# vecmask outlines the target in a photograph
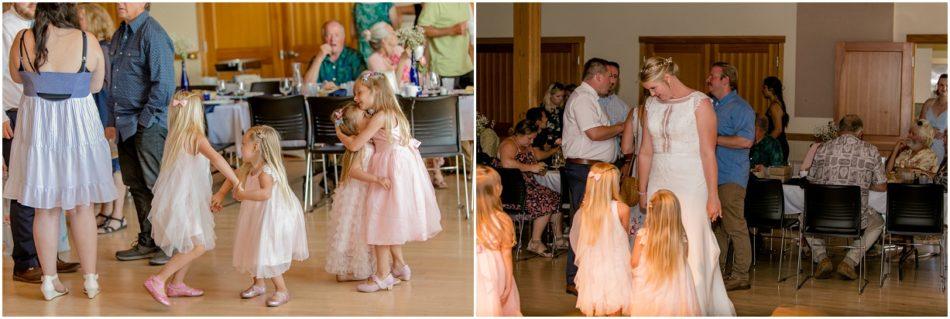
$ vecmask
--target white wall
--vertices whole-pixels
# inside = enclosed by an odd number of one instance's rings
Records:
[[[894,21],[893,42],[906,42],[906,34],[947,34],[947,3],[896,3],[894,6]]]
[[[172,38],[179,37],[186,39],[192,43],[195,52],[201,47],[198,38],[197,4],[193,3],[152,3],[150,11],[151,16],[155,18]],[[190,83],[196,85],[201,84],[201,75],[202,77],[201,65],[202,61],[200,59],[186,61]],[[176,83],[178,83],[180,76],[180,61],[176,61],[175,72],[176,70]]]

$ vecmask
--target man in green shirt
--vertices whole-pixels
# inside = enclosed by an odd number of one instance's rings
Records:
[[[473,64],[469,52],[469,39],[468,20],[471,19],[469,3],[425,3],[419,17],[418,24],[424,28],[429,43],[430,63],[431,69],[443,78],[455,78],[455,88],[463,88],[473,84]]]
[[[312,60],[304,78],[304,82],[322,84],[326,82],[331,82],[337,85],[355,80],[361,72],[366,69],[365,63],[363,58],[358,52],[351,48],[345,46],[345,31],[343,26],[338,21],[332,20],[325,23],[322,29],[324,42],[320,47],[320,51]]]
[[[783,166],[783,155],[781,147],[778,141],[766,133],[768,128],[768,120],[766,117],[759,115],[756,120],[755,143],[750,151],[751,165],[754,171],[761,171],[768,167],[779,166]]]

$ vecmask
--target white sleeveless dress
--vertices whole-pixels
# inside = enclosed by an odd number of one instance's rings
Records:
[[[190,251],[197,245],[202,245],[207,250],[213,249],[215,245],[214,220],[210,210],[211,184],[210,161],[201,154],[189,154],[182,150],[172,166],[162,169],[153,188],[154,196],[148,218],[152,226],[152,236],[156,244],[170,257],[175,253],[185,253]]]
[[[623,315],[629,314],[632,290],[632,274],[630,268],[630,248],[627,230],[623,229],[619,219],[617,208],[620,203],[613,200],[610,205],[610,214],[603,224],[597,241],[592,245],[580,241],[580,233],[583,221],[583,212],[579,210],[573,220],[570,236],[570,241],[575,253],[574,261],[578,268],[575,278],[575,284],[578,292],[576,306],[584,314],[590,316],[603,316],[615,313],[620,310]]]
[[[706,209],[707,199],[707,188],[700,156],[699,138],[695,112],[700,101],[710,99],[705,95],[697,91],[683,98],[662,102],[653,96],[647,99],[646,106],[647,128],[652,136],[653,154],[647,190],[648,198],[659,189],[667,189],[673,192],[679,199],[682,211],[682,221],[688,238],[688,263],[691,269],[697,296],[703,315],[712,316],[735,315],[735,309],[726,292],[719,266],[719,258],[720,250],[709,220]]]

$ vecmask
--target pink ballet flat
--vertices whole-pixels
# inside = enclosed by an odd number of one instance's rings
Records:
[[[151,276],[143,283],[146,289],[156,301],[166,306],[170,306],[170,302],[167,295],[165,293],[165,284],[156,276]]]
[[[188,286],[183,283],[179,284],[169,284],[165,289],[167,297],[196,297],[201,296],[205,293],[202,290],[194,288]]]
[[[262,286],[252,285],[252,286],[242,292],[241,293],[240,295],[242,299],[247,299],[254,298],[258,296],[263,295],[266,291],[266,286]]]
[[[394,278],[391,273],[385,279],[381,280],[375,275],[370,276],[371,282],[363,283],[357,286],[357,290],[364,293],[375,292],[381,290],[391,290],[394,285],[400,281]]]
[[[409,281],[411,277],[411,271],[408,265],[404,263],[404,266],[399,268],[394,268],[392,271],[393,275],[397,278],[403,281]]]
[[[290,301],[290,296],[288,292],[283,292],[277,291],[267,300],[266,305],[269,307],[277,307],[285,304]]]

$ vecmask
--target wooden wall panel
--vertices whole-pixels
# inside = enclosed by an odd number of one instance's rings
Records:
[[[283,75],[282,64],[277,55],[277,50],[282,44],[279,4],[275,3],[203,3],[199,6],[200,22],[205,44],[205,74],[217,74],[213,65],[219,61],[240,58],[260,59],[263,63],[259,74],[263,77],[278,77]]]
[[[757,114],[765,114],[768,103],[762,92],[762,81],[769,76],[778,76],[778,53],[776,44],[714,44],[713,49],[715,61],[725,61],[735,66],[739,73],[738,92],[753,108]]]
[[[865,139],[884,150],[889,150],[897,138],[909,131],[912,120],[912,68],[913,48],[911,43],[839,42],[836,48],[835,86],[836,95],[835,120],[847,114],[857,114],[863,120]]]
[[[476,72],[477,94],[477,112],[499,123],[512,123],[514,119],[513,102],[512,98],[513,94],[513,55],[511,45],[498,44],[494,45],[478,44],[477,58],[478,72]],[[503,135],[507,132],[498,132]]]
[[[517,120],[524,117],[523,112],[516,111],[512,99],[514,87],[514,67],[512,38],[483,38],[477,40],[477,56],[478,70],[476,74],[476,82],[478,86],[477,110],[503,127],[509,127]],[[555,82],[580,84],[584,59],[583,55],[584,37],[546,37],[541,39],[541,84],[536,93],[540,105],[544,92],[551,83]],[[504,135],[508,132],[497,132]]]

